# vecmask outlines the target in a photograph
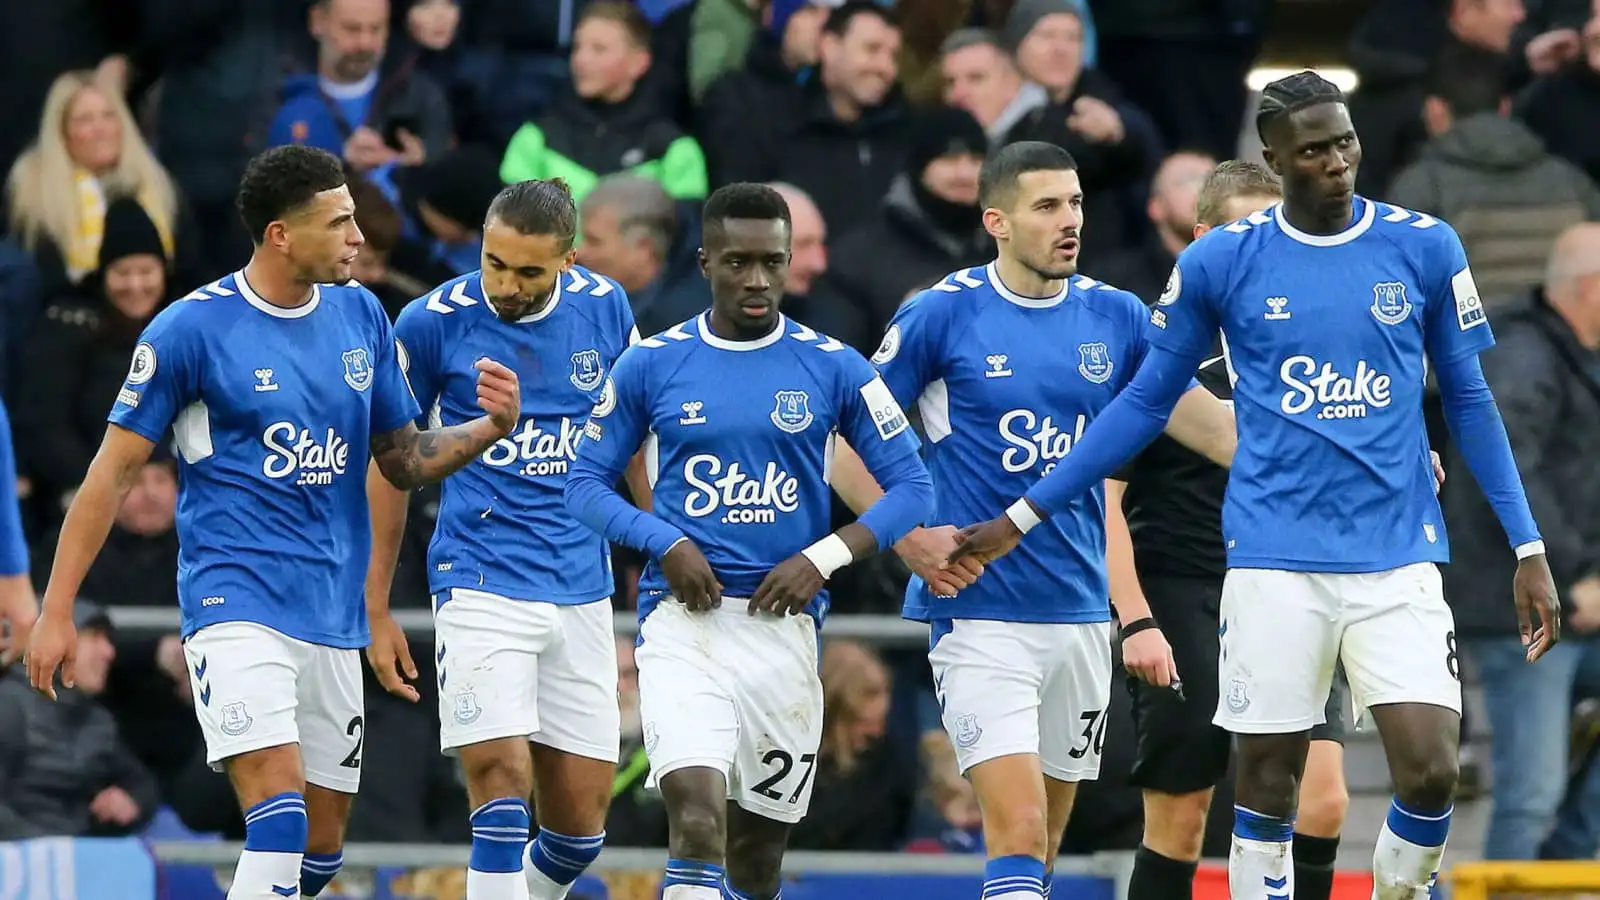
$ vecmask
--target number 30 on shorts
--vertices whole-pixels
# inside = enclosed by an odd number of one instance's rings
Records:
[[[1458,650],[1457,646],[1456,633],[1452,630],[1446,634],[1446,653],[1445,662],[1447,670],[1453,679],[1460,681]]]
[[[786,798],[779,787],[790,777],[795,767],[795,757],[787,751],[774,749],[767,752],[762,759],[763,764],[774,769],[773,773],[753,787],[754,792],[770,800],[786,802],[792,804],[797,803],[811,777],[815,765],[816,753],[803,754],[799,758],[799,765],[804,769],[791,793]]]

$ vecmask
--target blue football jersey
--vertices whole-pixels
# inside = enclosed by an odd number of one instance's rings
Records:
[[[643,444],[653,492],[653,513],[696,542],[729,597],[750,597],[773,567],[830,533],[831,491],[828,479],[835,435],[842,435],[875,473],[909,463],[917,467],[918,442],[898,404],[869,363],[854,350],[786,317],[768,338],[743,342],[723,340],[710,331],[707,313],[633,345],[618,360],[606,395],[595,409],[580,452],[580,463],[618,472]],[[639,612],[642,621],[670,588],[654,560],[641,575]],[[820,620],[828,609],[824,590],[806,610]]]
[[[160,312],[145,330],[108,421],[158,443],[170,431],[178,452],[179,494],[176,525],[180,543],[178,585],[184,637],[215,622],[249,621],[314,644],[344,648],[364,647],[368,639],[363,590],[370,549],[370,524],[364,484],[371,437],[403,427],[419,413],[398,363],[393,330],[377,298],[359,285],[314,285],[311,301],[295,309],[277,308],[254,294],[241,271],[196,290]]]
[[[927,442],[927,462],[935,483],[937,523],[960,526],[992,517],[1065,458],[1090,422],[1129,381],[1146,354],[1146,307],[1133,295],[1084,276],[1073,277],[1058,296],[1029,298],[1007,289],[992,266],[961,270],[904,303],[893,319],[873,360],[898,401],[919,410]],[[920,621],[960,618],[1046,623],[1101,622],[1110,618],[1105,560],[1104,490],[1100,485],[1029,534],[1012,553],[988,566],[983,577],[953,598],[938,598],[915,576],[907,587],[904,616]]]
[[[516,429],[442,484],[439,513],[429,552],[430,587],[443,603],[450,588],[475,588],[511,598],[566,604],[586,603],[609,596],[614,588],[606,540],[572,518],[564,508],[563,487],[587,419],[616,358],[637,335],[627,296],[615,282],[576,266],[558,279],[553,299],[540,313],[516,322],[503,322],[485,301],[478,271],[456,278],[405,307],[395,324],[403,366],[426,419],[419,427],[450,426],[480,417],[475,362],[486,357],[500,362],[518,373],[523,413]]]
[[[1445,528],[1435,490],[1422,409],[1428,358],[1442,365],[1493,346],[1493,338],[1460,240],[1448,225],[1433,217],[1356,197],[1354,223],[1336,235],[1303,234],[1285,220],[1280,205],[1212,231],[1185,250],[1150,316],[1152,344],[1186,355],[1203,355],[1222,331],[1240,437],[1224,508],[1223,526],[1230,567],[1330,572],[1375,572],[1418,562],[1449,560]]]

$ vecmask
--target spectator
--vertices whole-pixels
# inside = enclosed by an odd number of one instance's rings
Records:
[[[1220,159],[1235,157],[1246,114],[1247,92],[1245,82],[1259,50],[1270,3],[1257,0],[1091,0],[1100,44],[1097,66],[1125,91],[1128,100],[1151,116],[1166,146],[1196,150]]]
[[[314,70],[289,76],[282,85],[282,101],[268,131],[268,145],[299,144],[317,147],[342,156],[356,171],[387,183],[396,167],[415,167],[446,152],[453,140],[452,121],[447,99],[441,87],[413,67],[410,57],[391,48],[389,0],[313,0],[309,15],[309,30],[318,47]]]
[[[824,697],[824,719],[808,816],[793,828],[789,844],[793,849],[889,851],[905,841],[915,789],[914,770],[897,758],[897,750],[885,736],[890,694],[889,671],[873,651],[855,641],[835,640],[824,644],[820,666]]]
[[[741,161],[750,155],[748,147],[751,122],[770,122],[774,110],[786,110],[800,106],[805,76],[818,62],[822,30],[832,10],[843,0],[818,0],[798,3],[790,1],[770,5],[771,21],[767,30],[757,32],[741,66],[716,76],[696,96],[699,113],[697,129],[708,158],[713,183],[721,184],[739,180],[748,166]],[[695,48],[719,36],[697,37]],[[714,5],[714,1],[698,3],[696,12]],[[733,4],[744,0],[724,0]]]
[[[1596,10],[1582,30],[1582,54],[1578,64],[1539,78],[1528,89],[1518,104],[1518,114],[1543,139],[1548,150],[1582,168],[1593,180],[1600,182],[1600,90],[1600,8]]]
[[[783,303],[784,314],[854,347],[876,342],[878,336],[871,334],[865,313],[820,289],[820,280],[829,267],[827,226],[817,205],[806,192],[791,184],[776,182],[771,185],[782,196],[789,207],[791,219],[791,259]],[[842,570],[835,579],[846,577],[849,572],[862,570],[861,564]],[[841,596],[851,596],[852,592],[843,584],[835,582]]]
[[[907,110],[895,84],[900,36],[888,12],[869,0],[852,0],[829,12],[818,47],[819,64],[800,89],[750,96],[769,104],[762,107],[731,105],[717,110],[718,119],[705,130],[708,143],[729,155],[719,163],[719,181],[785,181],[807,192],[834,233],[868,218],[902,167]]]
[[[603,178],[580,206],[581,240],[578,249],[578,263],[617,281],[627,293],[640,334],[647,337],[696,315],[710,306],[710,294],[698,265],[698,229],[685,228],[678,206],[657,181],[634,175],[618,174]]]
[[[1458,232],[1473,266],[1478,291],[1491,310],[1497,302],[1516,299],[1539,281],[1556,238],[1571,224],[1600,218],[1600,189],[1577,167],[1546,152],[1540,139],[1522,123],[1508,117],[1512,101],[1504,89],[1504,77],[1497,55],[1465,45],[1449,45],[1435,63],[1423,112],[1430,139],[1417,162],[1400,173],[1387,197],[1399,205],[1445,218]]]
[[[44,306],[44,300],[40,290],[38,270],[31,255],[13,241],[0,237],[0,396],[11,396],[17,362]]]
[[[621,715],[621,751],[605,828],[609,845],[627,847],[665,847],[668,837],[666,813],[659,791],[648,786],[649,762],[645,749],[646,733],[640,710],[638,671],[634,656],[634,641],[628,637],[618,636],[615,641],[619,675],[618,692]]]
[[[106,208],[95,276],[85,279],[81,293],[63,297],[50,306],[24,351],[17,408],[19,465],[43,499],[50,524],[58,521],[84,476],[104,434],[106,414],[116,400],[130,366],[139,335],[171,296],[162,236],[139,202],[130,197],[112,200]]]
[[[481,267],[481,229],[490,204],[503,185],[498,175],[499,160],[493,151],[481,146],[460,147],[422,166],[401,173],[396,183],[399,195],[398,206],[403,215],[401,239],[389,257],[389,278],[402,275],[421,287],[419,294],[438,284]]]
[[[905,297],[957,269],[984,265],[995,256],[994,242],[984,229],[978,199],[978,174],[989,145],[985,133],[975,118],[964,110],[942,106],[919,116],[910,130],[906,169],[896,178],[875,214],[847,231],[835,244],[830,272],[824,277],[825,293],[863,313],[867,320],[867,346],[856,347],[869,356]]]
[[[135,196],[160,234],[162,256],[170,261],[184,244],[179,203],[172,181],[143,140],[129,111],[120,98],[99,85],[91,72],[69,72],[57,78],[48,95],[35,144],[22,154],[11,171],[7,185],[9,231],[36,257],[43,295],[47,300],[79,283],[97,267],[108,197],[119,195]],[[188,273],[194,267],[186,264],[179,268]]]
[[[1156,139],[1146,116],[1124,101],[1121,91],[1100,71],[1083,68],[1083,27],[1074,5],[1066,0],[1026,0],[1011,10],[1003,36],[1013,51],[1023,74],[1045,88],[1052,102],[1031,112],[1006,135],[1005,144],[1029,139],[1054,143],[1068,150],[1076,161],[1084,195],[1085,222],[1080,253],[1084,259],[1093,259],[1129,244],[1124,209],[1130,197],[1142,191],[1153,167]]]
[[[742,69],[751,50],[763,28],[763,16],[774,19],[770,3],[765,0],[698,0],[692,14],[687,79],[691,102],[699,104],[711,84],[724,74]],[[806,4],[807,15],[817,21],[816,31],[820,31],[822,14],[812,13],[810,6],[821,12],[821,6]],[[782,25],[774,22],[776,32],[781,33]]]
[[[1194,239],[1194,227],[1197,221],[1197,203],[1201,185],[1217,164],[1209,156],[1191,152],[1182,152],[1166,157],[1152,182],[1146,213],[1153,227],[1153,234],[1142,246],[1112,255],[1102,263],[1092,263],[1086,274],[1134,294],[1151,305],[1162,292],[1179,255]]]
[[[39,114],[50,88],[62,72],[96,68],[116,94],[125,91],[129,61],[125,54],[133,42],[132,17],[140,3],[105,3],[100,0],[54,0],[42,3],[6,3],[0,23],[0,96],[0,120],[9,126],[0,133],[0,171],[9,171],[29,140],[28,132],[17,124],[34,120]]]
[[[405,305],[433,288],[435,284],[418,281],[389,268],[390,259],[400,241],[404,225],[401,215],[380,188],[362,176],[353,175],[348,183],[355,210],[357,224],[366,240],[360,248],[352,269],[352,277],[368,288],[380,299],[391,319],[396,318]]]
[[[650,27],[637,8],[622,2],[597,2],[585,7],[575,32],[571,61],[572,89],[557,96],[548,114],[522,126],[508,146],[499,172],[505,182],[563,177],[578,202],[606,175],[627,170],[658,180],[670,195],[682,199],[704,198],[708,192],[705,158],[698,143],[657,110],[654,96],[638,87],[651,67]]]
[[[1012,127],[1030,112],[1047,105],[1049,99],[1045,89],[1033,82],[1024,80],[1011,55],[993,32],[980,29],[963,29],[950,35],[941,46],[941,68],[944,84],[943,103],[968,110],[983,127],[991,143],[999,144]]]
[[[0,675],[0,836],[0,841],[49,836],[120,836],[136,833],[155,812],[158,801],[157,785],[122,742],[111,714],[101,707],[97,698],[104,690],[116,651],[111,641],[111,622],[102,608],[80,598],[74,611],[77,639],[75,687],[56,686],[57,699],[53,701],[32,689],[25,673],[14,669]]]
[[[1531,508],[1544,537],[1549,563],[1562,600],[1564,639],[1533,666],[1528,665],[1513,612],[1503,593],[1516,564],[1492,511],[1459,461],[1451,460],[1443,492],[1455,562],[1443,570],[1462,652],[1475,660],[1481,677],[1492,738],[1490,753],[1495,786],[1484,854],[1490,859],[1594,858],[1600,838],[1593,829],[1593,807],[1556,818],[1568,780],[1568,724],[1580,675],[1595,671],[1596,633],[1600,626],[1600,480],[1594,476],[1593,449],[1600,441],[1600,225],[1581,224],[1563,233],[1552,251],[1543,287],[1521,304],[1504,308],[1495,319],[1496,346],[1483,355],[1483,368],[1504,420]],[[1600,790],[1600,768],[1591,766],[1574,789],[1593,799]],[[1592,694],[1600,685],[1583,685]]]
[[[151,459],[139,471],[118,508],[105,547],[90,566],[80,590],[84,596],[108,604],[157,608],[177,608],[178,539],[175,529],[178,484],[174,463],[165,445],[158,445]],[[42,593],[53,565],[59,532],[53,532],[35,548],[33,570],[37,589]]]

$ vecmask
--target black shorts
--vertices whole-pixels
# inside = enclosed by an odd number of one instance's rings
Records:
[[[1137,747],[1129,782],[1135,786],[1178,795],[1215,787],[1227,773],[1233,737],[1212,722],[1218,704],[1219,624],[1222,583],[1217,579],[1171,576],[1153,576],[1140,579],[1152,612],[1172,649],[1182,684],[1183,696],[1168,688],[1152,687],[1129,675],[1126,679],[1131,696]],[[1347,687],[1342,669],[1336,672],[1326,708],[1326,722],[1311,729],[1311,739],[1343,742],[1346,730]]]

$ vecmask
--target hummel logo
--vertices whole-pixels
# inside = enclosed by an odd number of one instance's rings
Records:
[[[985,361],[990,368],[984,372],[986,378],[993,378],[1008,377],[1014,374],[1011,369],[1007,368],[1008,356],[1004,354],[992,354],[987,356]]]
[[[1264,301],[1270,310],[1264,314],[1264,319],[1272,321],[1288,320],[1292,317],[1290,312],[1286,309],[1289,301],[1287,297],[1269,297]]]
[[[681,404],[681,408],[684,414],[680,419],[680,425],[686,426],[706,423],[706,419],[701,413],[704,405],[702,401],[689,401]]]
[[[255,392],[267,392],[279,390],[279,385],[273,381],[274,375],[273,369],[269,368],[258,368],[254,370],[254,374],[259,383],[254,386]]]

